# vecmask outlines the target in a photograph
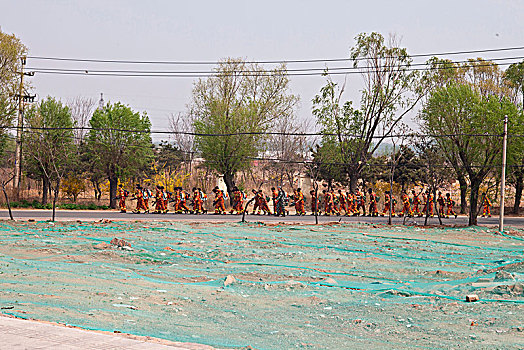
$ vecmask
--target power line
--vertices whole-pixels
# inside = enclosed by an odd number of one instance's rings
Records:
[[[117,73],[90,73],[89,71],[77,72],[66,71],[58,70],[54,71],[38,70],[34,70],[35,73],[61,75],[99,76],[116,77],[148,77],[171,78],[205,78],[219,76],[228,76],[239,75],[239,72],[204,74],[155,74]],[[328,75],[332,75],[374,73],[382,73],[387,67],[378,70],[361,67],[356,70],[349,70],[355,68],[348,67],[347,71],[327,72]],[[449,67],[443,66],[420,68],[410,68],[406,66],[404,71],[408,72],[413,71],[442,70],[450,69]],[[321,72],[297,72],[293,73],[285,73],[285,76],[323,76],[327,73]],[[241,75],[245,77],[256,76],[265,76],[270,77],[276,75],[271,71],[259,72],[261,73],[252,72],[249,74],[241,73]],[[486,64],[479,64],[474,67],[488,67],[492,65],[488,63]],[[517,62],[509,62],[507,63],[499,63],[498,66],[506,66]]]
[[[140,70],[119,70],[109,69],[103,70],[75,68],[77,69],[60,68],[50,67],[52,68],[42,67],[29,67],[30,70],[53,71],[78,72],[85,73],[145,73],[168,74],[216,74],[217,72],[213,70],[201,71],[162,71]],[[306,68],[286,69],[285,72],[319,71],[323,71],[327,68],[330,70],[361,70],[366,68],[360,67],[351,67],[346,66],[342,67],[334,67],[312,68]],[[483,58],[483,61],[487,63],[494,61],[515,60],[524,58],[524,56],[510,56],[512,57],[492,58]],[[271,73],[271,71],[265,70],[237,70],[233,73]],[[400,67],[426,66],[430,63],[425,62],[423,63],[407,64],[397,65]],[[462,60],[458,61],[450,61],[449,63],[457,64],[470,62],[470,60]],[[386,68],[389,66],[383,66]]]
[[[30,67],[28,69],[38,72],[72,72],[84,74],[95,74],[108,73],[115,74],[119,73],[134,74],[177,75],[181,74],[196,75],[214,75],[223,74],[216,71],[162,71],[140,70],[96,70],[75,68],[77,69],[62,68]],[[335,67],[313,68],[291,69],[286,69],[284,72],[292,74],[288,72],[315,72],[324,73],[326,70],[331,71],[338,71],[342,70],[347,71],[366,71],[366,68],[360,67],[349,67]],[[240,74],[245,73],[256,74],[260,73],[270,75],[275,73],[267,70],[238,70],[231,73],[232,74]],[[524,56],[513,56],[515,57],[494,58],[484,59],[486,66],[491,64],[488,62],[497,61],[516,60],[523,59]],[[417,63],[415,64],[406,64],[394,66],[395,68],[402,67],[411,68],[417,66],[428,66],[430,63]],[[459,61],[455,61],[449,62],[454,64],[469,63],[469,60],[463,60]],[[393,67],[384,66],[383,69]],[[443,67],[444,70],[449,67]]]
[[[38,60],[62,61],[79,62],[106,63],[131,64],[153,64],[176,65],[216,65],[222,63],[218,61],[176,61],[128,60],[99,59],[71,58],[40,56],[28,56],[28,58]],[[470,54],[519,50],[524,49],[524,45],[517,47],[513,47],[460,51],[453,51],[436,53],[418,54],[409,55],[413,58],[418,57],[425,57],[434,56]],[[350,61],[354,59],[349,58],[316,59],[302,59],[280,60],[245,61],[244,63],[253,64],[306,63],[338,62],[345,61]],[[358,58],[354,60],[363,60],[367,58]],[[380,58],[393,58],[385,56]]]

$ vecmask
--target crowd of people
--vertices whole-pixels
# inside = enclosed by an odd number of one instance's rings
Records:
[[[379,211],[380,197],[369,187],[366,192],[358,189],[354,192],[341,189],[325,189],[321,191],[310,190],[310,215],[345,216],[378,216],[421,217],[426,215],[431,217],[435,215],[448,218],[452,216],[457,217],[454,207],[455,202],[448,191],[445,195],[439,190],[435,197],[429,189],[420,191],[412,190],[410,196],[407,191],[401,191],[399,204],[389,191],[385,191],[381,211]],[[230,214],[242,214],[253,201],[252,215],[267,215],[284,216],[289,215],[289,208],[294,207],[295,215],[306,215],[306,198],[299,187],[294,189],[292,194],[288,195],[282,187],[272,187],[270,195],[265,195],[261,189],[251,191],[253,196],[249,201],[245,192],[236,187],[231,190],[231,201],[228,192],[221,189],[217,186],[212,190],[214,197],[212,204],[215,214],[227,214],[226,201],[230,200]],[[200,188],[193,187],[191,193],[181,187],[175,187],[172,192],[166,191],[163,185],[157,185],[154,195],[148,188],[137,185],[135,191],[131,193],[119,185],[118,195],[120,211],[126,213],[126,199],[136,200],[136,206],[132,213],[166,213],[170,211],[175,213],[198,214],[206,214],[207,194]],[[486,193],[482,193],[482,216],[491,217],[491,208],[492,204]],[[273,210],[269,209],[272,202]]]

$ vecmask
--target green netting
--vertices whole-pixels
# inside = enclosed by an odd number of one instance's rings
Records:
[[[113,330],[174,340],[203,343],[220,347],[241,347],[249,345],[261,349],[318,348],[379,347],[460,347],[471,342],[482,347],[518,347],[523,345],[524,296],[519,288],[524,279],[522,229],[515,229],[512,235],[498,235],[495,230],[486,228],[432,229],[362,225],[291,226],[287,225],[138,222],[90,223],[4,223],[0,225],[0,306],[3,312],[19,316],[66,323],[92,329]],[[132,244],[134,250],[94,249],[96,244],[110,241],[114,237],[123,238]],[[464,303],[465,294],[477,293],[482,300],[477,303]],[[237,281],[225,288],[224,277],[233,275]],[[506,279],[494,278],[499,270],[512,274]]]

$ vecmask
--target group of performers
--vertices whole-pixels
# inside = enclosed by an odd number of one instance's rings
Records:
[[[321,212],[321,206],[323,203],[324,215],[331,215],[362,216],[392,216],[421,217],[425,215],[434,216],[435,200],[433,195],[429,190],[418,192],[411,190],[411,198],[406,191],[402,191],[400,198],[401,200],[401,210],[397,213],[397,200],[391,195],[390,191],[385,191],[382,211],[379,212],[379,207],[380,197],[369,187],[367,195],[358,188],[355,192],[349,191],[345,193],[340,189],[337,191],[322,190],[323,201],[314,198],[312,190],[312,200],[311,207]],[[452,199],[450,193],[446,193],[445,197],[440,190],[437,195],[438,215],[444,217],[457,216],[454,210],[455,203]]]
[[[208,212],[204,207],[204,203],[207,199],[207,195],[199,188],[193,188],[192,195],[186,191],[181,187],[175,187],[173,192],[169,192],[165,190],[164,186],[160,185],[156,185],[156,191],[154,195],[148,188],[137,185],[136,189],[132,195],[120,184],[118,190],[119,208],[122,213],[126,213],[126,200],[129,196],[131,200],[136,200],[136,207],[132,213],[168,213],[168,209],[169,203],[173,203],[173,212],[178,213],[190,213],[203,214]],[[187,207],[190,200],[192,208]],[[152,202],[150,207],[150,200]]]
[[[400,196],[401,210],[397,212],[397,200],[391,195],[390,191],[385,191],[381,213],[378,207],[381,198],[370,188],[366,192],[358,189],[354,192],[341,189],[324,189],[319,193],[314,190],[309,191],[311,200],[310,205],[311,215],[380,216],[391,216],[421,217],[427,215],[432,217],[437,213],[441,217],[457,216],[454,210],[455,203],[451,197],[450,193],[437,192],[436,200],[430,190],[411,191],[411,197],[406,191],[402,191]],[[175,187],[173,192],[169,192],[161,185],[156,186],[156,191],[154,195],[148,188],[137,185],[136,189],[132,195],[119,184],[118,195],[120,211],[126,213],[126,199],[130,197],[136,201],[136,207],[133,213],[167,213],[169,204],[172,203],[172,212],[177,213],[206,214],[205,205],[208,196],[199,188],[192,188],[192,194],[180,187]],[[252,215],[265,215],[286,216],[290,212],[285,208],[290,206],[294,207],[296,215],[306,215],[306,199],[300,188],[295,189],[292,195],[288,195],[281,186],[271,189],[271,197],[265,195],[261,189],[251,191],[253,195],[252,199],[247,202],[247,194],[237,187],[233,187],[230,214],[242,214],[249,204],[253,201]],[[226,202],[229,198],[228,193],[217,186],[212,191],[214,195],[213,205],[215,214],[227,214]],[[491,202],[484,192],[482,198],[483,216],[491,216]],[[271,201],[273,205],[273,211],[269,205]]]

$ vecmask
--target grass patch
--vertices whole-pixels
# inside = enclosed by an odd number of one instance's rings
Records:
[[[106,205],[97,205],[93,203],[85,204],[67,203],[57,205],[57,209],[78,210],[106,210],[110,208]],[[42,205],[39,201],[35,200],[32,201],[23,200],[10,203],[12,208],[21,208],[44,209],[52,209],[52,203],[47,203],[46,205]],[[2,207],[6,207],[5,203]]]

